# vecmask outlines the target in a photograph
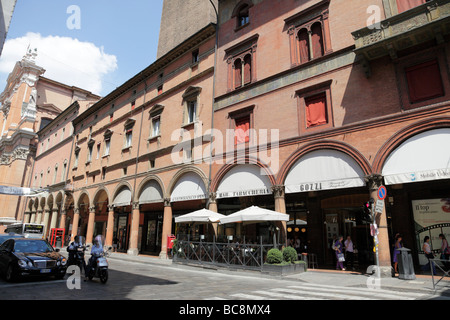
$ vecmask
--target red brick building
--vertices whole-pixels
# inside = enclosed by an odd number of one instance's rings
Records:
[[[319,266],[334,268],[331,244],[336,235],[351,236],[358,250],[356,259],[361,269],[374,263],[373,240],[369,220],[362,207],[371,198],[375,199],[379,262],[384,274],[390,275],[395,233],[402,233],[405,247],[412,249],[415,265],[426,263],[421,248],[424,235],[431,235],[433,250],[440,249],[439,233],[449,235],[450,145],[450,80],[449,59],[450,5],[448,1],[401,0],[317,1],[219,0],[217,32],[212,24],[191,32],[173,47],[165,47],[157,61],[105,97],[74,119],[74,146],[69,167],[73,210],[63,219],[67,229],[87,236],[88,243],[97,234],[105,235],[108,243],[116,243],[119,249],[131,254],[146,253],[167,257],[167,235],[185,232],[174,221],[174,217],[205,207],[226,215],[254,204],[288,214],[291,220],[281,227],[280,239],[300,238],[302,249],[317,256]],[[247,241],[268,240],[272,237],[270,224],[246,224],[218,225],[217,236],[232,235],[239,239],[245,235]],[[377,203],[377,189],[383,185],[387,187],[387,198]],[[204,230],[195,226],[190,231],[200,235]],[[173,5],[166,12],[173,12]]]
[[[288,224],[287,237],[299,237],[309,252],[317,255],[320,265],[332,266],[333,254],[330,244],[335,235],[351,236],[358,249],[360,267],[373,263],[373,243],[369,227],[362,214],[363,204],[371,198],[377,200],[376,191],[380,185],[387,185],[387,197],[377,215],[379,262],[385,272],[390,273],[393,239],[396,233],[403,233],[404,245],[412,249],[415,264],[424,263],[421,246],[425,229],[432,235],[434,251],[440,248],[439,233],[449,234],[450,228],[440,223],[449,223],[448,204],[450,180],[449,73],[448,63],[449,3],[445,1],[407,1],[379,1],[271,1],[219,1],[219,43],[216,84],[214,128],[222,131],[252,128],[249,134],[230,143],[245,145],[247,153],[230,164],[213,166],[211,192],[216,193],[218,211],[224,213],[232,204],[237,208],[252,204],[274,208],[308,224]],[[279,167],[259,156],[266,147],[261,144],[261,129],[279,130],[279,148],[270,150],[279,154]],[[437,210],[432,219],[421,225],[419,205],[430,202]],[[258,196],[232,197],[255,190],[261,191]],[[256,234],[258,230],[245,230]]]

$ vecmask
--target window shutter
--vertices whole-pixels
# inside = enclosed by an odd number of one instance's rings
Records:
[[[311,97],[305,99],[306,109],[306,115],[307,127],[311,127],[328,123],[327,118],[326,97],[325,93]]]
[[[411,102],[417,102],[438,97],[444,95],[444,91],[439,68],[438,62],[434,60],[411,67],[406,69],[406,76],[408,84],[409,93]]]

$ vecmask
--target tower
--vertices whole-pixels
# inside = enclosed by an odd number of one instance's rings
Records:
[[[174,48],[179,44],[206,26],[211,23],[216,23],[216,16],[213,4],[217,9],[218,0],[164,0],[160,29],[157,56],[157,60]]]

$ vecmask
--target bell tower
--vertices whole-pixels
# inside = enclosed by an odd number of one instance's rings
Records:
[[[218,4],[218,0],[164,0],[160,28],[157,56],[158,59],[167,53],[185,40],[211,23],[216,23],[216,16],[214,6],[217,8]]]

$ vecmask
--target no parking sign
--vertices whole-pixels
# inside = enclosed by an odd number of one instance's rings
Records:
[[[387,195],[387,190],[385,186],[381,186],[378,188],[377,195],[379,200],[385,200],[385,199]]]

